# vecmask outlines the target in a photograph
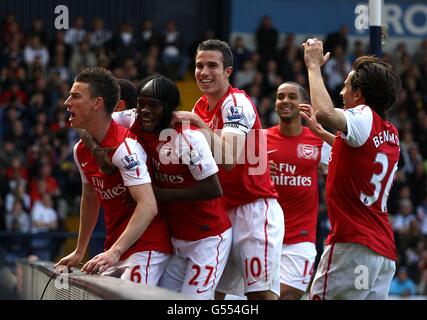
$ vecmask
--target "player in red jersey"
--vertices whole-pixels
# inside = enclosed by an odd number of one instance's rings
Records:
[[[312,275],[317,252],[315,247],[318,210],[318,172],[326,175],[328,158],[330,153],[330,144],[324,143],[322,139],[332,144],[334,139],[333,135],[325,130],[317,123],[306,117],[308,126],[303,126],[300,111],[300,104],[309,103],[309,98],[304,88],[296,82],[285,82],[278,87],[276,95],[275,108],[280,120],[278,125],[267,129],[267,144],[272,180],[279,195],[279,201],[285,216],[285,236],[283,240],[281,268],[281,300],[296,300],[301,298],[306,290]]]
[[[157,208],[150,177],[145,163],[146,153],[133,134],[113,121],[111,117],[111,112],[118,101],[119,87],[117,81],[110,72],[102,68],[85,69],[76,78],[65,105],[71,114],[70,120],[72,128],[84,128],[103,147],[114,147],[109,156],[112,163],[119,169],[109,176],[101,171],[92,154],[80,141],[74,146],[74,157],[82,178],[82,195],[80,211],[80,228],[76,249],[57,263],[55,267],[59,268],[63,265],[68,267],[77,265],[82,260],[98,217],[100,205],[104,207],[106,231],[105,251],[91,259],[81,269],[87,273],[102,273],[106,275],[116,275],[122,278],[151,285],[157,285],[166,265],[172,249],[168,230],[164,218],[157,214]],[[134,201],[133,205],[126,200],[130,196]]]
[[[82,141],[88,149],[89,148],[97,161],[102,171],[108,174],[114,173],[116,166],[112,165],[105,153],[114,149],[115,148],[108,148],[104,150],[96,143],[86,130],[79,128],[77,130]],[[118,103],[113,110],[114,112],[132,109],[136,107],[137,103],[137,89],[133,83],[128,80],[124,79],[117,79],[120,87],[120,94]]]
[[[138,96],[138,109],[113,114],[113,118],[122,125],[128,127],[136,134],[147,152],[150,164],[154,167],[153,184],[160,211],[165,214],[170,227],[174,252],[160,281],[160,286],[183,293],[196,299],[212,299],[217,285],[225,267],[231,248],[232,233],[231,224],[225,210],[219,201],[222,191],[217,175],[218,169],[208,144],[203,134],[196,128],[184,128],[178,125],[173,129],[168,128],[173,111],[177,108],[180,101],[178,87],[169,79],[159,74],[143,80]]]
[[[284,229],[283,212],[277,201],[277,194],[271,181],[267,160],[265,139],[257,111],[251,100],[244,91],[232,87],[228,81],[232,71],[232,51],[226,42],[211,39],[201,43],[198,47],[195,59],[195,78],[203,95],[195,104],[193,112],[179,112],[175,114],[174,122],[188,121],[202,130],[211,142],[217,162],[221,164],[219,176],[224,192],[222,202],[228,213],[233,226],[233,242],[232,253],[217,290],[222,293],[242,294],[243,289],[249,299],[276,299],[280,294],[280,258]],[[223,298],[219,293],[216,298]],[[214,146],[220,146],[219,150]]]
[[[309,78],[311,100],[316,118],[321,124],[338,131],[332,149],[326,185],[326,201],[331,228],[326,242],[326,246],[317,270],[310,293],[310,299],[386,299],[395,270],[396,251],[392,229],[388,220],[387,201],[397,167],[400,152],[398,132],[394,125],[386,120],[387,111],[395,101],[401,87],[401,81],[391,67],[380,59],[372,56],[362,56],[355,61],[341,92],[344,102],[344,110],[335,108],[325,88],[320,68],[327,60],[330,54],[323,55],[323,43],[315,39],[309,39],[304,45],[304,56]]]

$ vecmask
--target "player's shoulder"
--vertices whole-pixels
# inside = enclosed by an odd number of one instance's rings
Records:
[[[200,111],[208,106],[208,101],[206,96],[204,95],[198,99],[194,105],[192,112],[200,112]]]
[[[112,116],[114,117],[112,118],[120,118],[131,117],[135,117],[137,113],[136,111],[137,109],[135,108],[131,108],[133,109],[129,109],[116,112],[113,112]]]
[[[82,140],[81,139],[74,145],[73,150],[75,154],[77,154],[82,155],[82,154],[90,152],[86,147]]]
[[[346,109],[344,109],[344,112],[352,116],[365,115],[372,115],[373,112],[371,108],[367,105],[361,104],[362,105],[358,105],[352,108]]]
[[[246,93],[244,90],[242,90],[235,88],[231,88],[226,94],[225,98],[222,105],[225,106],[233,105],[236,106],[241,106],[245,107],[254,105],[251,99]]]

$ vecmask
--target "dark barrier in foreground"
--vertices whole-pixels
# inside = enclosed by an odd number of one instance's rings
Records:
[[[72,268],[71,273],[55,274],[53,270],[53,263],[49,262],[21,260],[17,264],[16,270],[17,280],[17,292],[20,298],[27,300],[178,300],[189,299],[185,296],[162,288],[152,287],[117,278],[101,276],[102,275],[87,275],[83,273],[78,269]]]

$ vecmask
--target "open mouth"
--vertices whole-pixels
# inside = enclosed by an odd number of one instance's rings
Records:
[[[206,79],[201,79],[198,81],[202,84],[209,84],[213,82],[212,80]]]
[[[282,107],[284,108],[280,108],[279,111],[281,113],[289,113],[291,112],[291,108],[287,107]]]
[[[67,111],[69,114],[69,119],[67,120],[72,121],[74,119],[75,115],[75,113],[71,112],[68,108]]]
[[[141,121],[143,125],[151,125],[153,124],[153,120],[148,118],[142,118]]]

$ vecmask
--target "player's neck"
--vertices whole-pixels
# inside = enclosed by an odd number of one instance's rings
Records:
[[[209,111],[211,111],[215,108],[217,104],[223,97],[227,92],[229,87],[229,84],[223,88],[222,89],[221,91],[213,94],[206,94],[207,99],[209,107]]]
[[[91,123],[90,128],[87,128],[87,130],[92,137],[100,144],[104,139],[110,127],[112,119],[110,115],[106,115],[106,116],[96,120]]]
[[[293,121],[289,122],[281,121],[280,122],[279,126],[281,134],[285,136],[297,136],[302,133],[303,127],[300,121]]]

